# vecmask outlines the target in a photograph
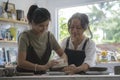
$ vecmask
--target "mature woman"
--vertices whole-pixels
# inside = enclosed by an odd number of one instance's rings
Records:
[[[92,38],[92,34],[89,27],[89,23],[88,16],[86,14],[80,13],[75,13],[75,15],[74,13],[70,19],[69,18],[68,25],[68,30],[70,34],[70,35],[71,36],[66,38],[62,41],[61,46],[64,50],[68,57],[68,62],[69,66],[64,68],[64,71],[69,74],[72,74],[79,73],[79,72],[88,70],[88,68],[95,65],[95,61],[96,53],[95,55],[96,50],[96,46],[94,42],[91,39],[84,35],[84,32],[88,29],[90,32]]]

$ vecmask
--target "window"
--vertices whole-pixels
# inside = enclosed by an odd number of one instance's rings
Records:
[[[100,62],[119,62],[120,60],[120,11],[119,9],[120,5],[120,1],[110,1],[108,2],[102,2],[97,4],[93,4],[81,6],[68,8],[60,9],[58,13],[59,17],[58,16],[59,25],[60,29],[59,27],[59,41],[60,41],[64,38],[68,36],[69,36],[69,34],[67,30],[67,23],[68,19],[72,16],[71,15],[77,12],[79,12],[86,13],[89,17],[90,23],[90,27],[92,31],[93,35],[93,39],[95,42],[97,46],[97,61]]]

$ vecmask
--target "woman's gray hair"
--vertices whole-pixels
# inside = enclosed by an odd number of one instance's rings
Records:
[[[93,36],[92,33],[89,27],[89,19],[87,15],[83,13],[76,13],[72,15],[72,16],[68,21],[68,29],[70,29],[70,27],[72,19],[76,19],[76,18],[80,20],[82,28],[85,30],[88,28],[89,31],[92,39]]]
[[[68,29],[70,27],[72,19],[75,19],[76,18],[80,20],[82,28],[86,30],[88,28],[89,24],[89,20],[87,15],[83,13],[76,13],[72,15],[72,16],[68,21]]]

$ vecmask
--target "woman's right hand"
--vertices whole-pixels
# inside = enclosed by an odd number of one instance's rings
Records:
[[[55,60],[50,60],[45,66],[46,70],[58,64],[59,62]]]

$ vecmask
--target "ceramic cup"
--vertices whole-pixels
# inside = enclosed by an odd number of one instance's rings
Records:
[[[114,74],[116,75],[120,75],[120,66],[114,66]]]
[[[0,77],[5,76],[5,69],[4,68],[0,68]]]
[[[9,67],[11,68],[5,68],[5,76],[13,76],[15,73],[15,68]]]

